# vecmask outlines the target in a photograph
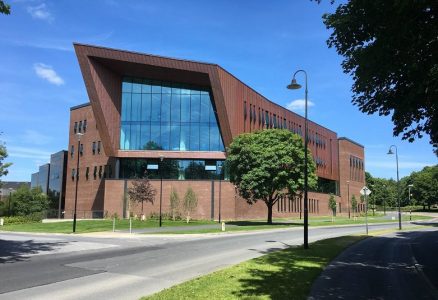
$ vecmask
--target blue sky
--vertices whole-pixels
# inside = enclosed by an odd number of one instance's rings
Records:
[[[321,14],[335,10],[327,1],[319,5],[308,0],[278,1],[118,1],[112,0],[74,1],[6,0],[12,7],[12,15],[0,15],[0,129],[3,133],[0,137],[6,143],[9,153],[8,161],[13,163],[9,173],[2,181],[30,181],[30,175],[38,170],[38,165],[49,162],[50,154],[67,148],[68,138],[69,107],[89,101],[87,95],[72,44],[78,42],[179,58],[217,63],[272,101],[300,113],[300,101],[304,96],[304,90],[290,91],[285,88],[295,70],[304,68],[309,74],[309,98],[313,105],[309,108],[309,118],[316,122],[366,146],[366,168],[373,176],[395,178],[395,157],[386,155],[388,148],[391,144],[397,145],[399,153],[400,175],[405,176],[426,166],[436,164],[437,160],[427,137],[412,144],[392,136],[392,125],[390,117],[369,116],[361,113],[351,103],[351,78],[341,71],[341,59],[333,49],[328,49],[326,42],[329,32],[322,23]]]

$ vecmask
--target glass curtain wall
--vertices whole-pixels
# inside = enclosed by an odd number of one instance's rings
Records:
[[[201,88],[166,82],[155,81],[144,79],[124,77],[122,81],[122,102],[120,150],[160,150],[183,151],[225,151],[216,116],[209,91]]]

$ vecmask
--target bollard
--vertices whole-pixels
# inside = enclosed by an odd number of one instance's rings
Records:
[[[225,231],[225,222],[222,222],[221,226],[222,225],[221,227],[222,231]]]
[[[132,219],[130,216],[129,221],[129,229],[131,235],[132,232]]]
[[[113,219],[113,232],[115,232],[115,216]]]
[[[0,226],[4,226],[4,219],[2,218],[0,218]]]

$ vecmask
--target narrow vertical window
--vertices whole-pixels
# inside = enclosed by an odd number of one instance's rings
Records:
[[[102,166],[99,166],[99,178],[102,178]]]
[[[83,154],[83,147],[84,149],[83,144],[80,144],[80,149],[79,149],[81,157]]]
[[[81,133],[82,131],[82,121],[79,121],[79,125],[78,132]]]
[[[94,155],[96,152],[96,142],[92,142],[92,154]]]
[[[97,166],[94,166],[93,176],[95,180],[97,177]]]
[[[75,122],[74,125],[74,133],[77,133],[78,123],[79,122]]]
[[[71,171],[71,176],[73,181],[75,178],[75,170],[74,167]]]
[[[70,152],[70,153],[72,159],[74,155],[74,145],[71,145]]]
[[[97,153],[100,154],[101,150],[101,141],[98,141],[97,144]]]
[[[87,127],[87,122],[86,118],[83,122],[83,131],[85,134]]]
[[[86,167],[86,171],[85,176],[87,181],[89,178],[89,167]]]
[[[247,112],[246,105],[246,101],[244,101],[244,108],[243,106],[244,114],[244,120],[248,119],[247,118]]]

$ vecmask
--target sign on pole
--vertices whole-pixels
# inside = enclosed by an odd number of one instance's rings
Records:
[[[360,190],[360,194],[365,197],[365,211],[366,229],[366,233],[368,236],[368,223],[367,216],[368,208],[368,204],[367,195],[368,197],[371,193],[371,191],[365,186]]]
[[[364,196],[369,196],[371,194],[371,190],[369,189],[365,186],[360,190],[360,194]]]

